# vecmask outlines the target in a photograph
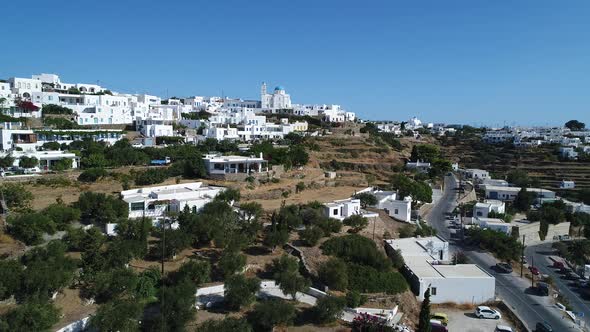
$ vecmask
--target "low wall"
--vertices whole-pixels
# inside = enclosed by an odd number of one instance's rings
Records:
[[[509,307],[504,301],[499,301],[501,302],[496,303],[497,307],[506,314],[511,322],[515,324],[516,331],[531,332],[531,328],[530,330],[524,323],[518,314]]]

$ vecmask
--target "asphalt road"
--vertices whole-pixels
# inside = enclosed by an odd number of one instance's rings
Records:
[[[551,243],[545,243],[540,245],[530,246],[525,248],[525,254],[530,265],[533,263],[542,273],[551,276],[555,287],[569,302],[572,307],[574,312],[578,313],[582,312],[584,317],[582,319],[586,326],[590,326],[590,292],[586,295],[583,296],[579,287],[573,282],[562,278],[563,276],[552,267],[553,262],[549,259],[549,255],[552,254],[552,250]]]
[[[498,262],[490,253],[462,247],[458,237],[453,236],[445,218],[447,212],[451,212],[456,206],[457,194],[455,190],[457,186],[457,181],[454,176],[445,176],[445,189],[439,202],[430,211],[426,217],[428,221],[437,231],[439,236],[449,241],[451,251],[462,250],[472,262],[492,275],[496,278],[496,295],[514,310],[531,330],[535,327],[536,323],[544,321],[550,324],[555,331],[574,331],[578,330],[569,318],[564,317],[549,297],[538,296],[529,290],[530,282],[521,278],[514,273],[508,274],[497,273],[492,267]]]

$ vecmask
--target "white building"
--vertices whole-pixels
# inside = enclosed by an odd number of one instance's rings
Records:
[[[20,149],[24,151],[35,151],[44,144],[50,142],[56,142],[60,144],[69,144],[74,141],[78,141],[89,138],[95,141],[102,141],[108,144],[113,144],[125,136],[124,131],[112,129],[95,130],[89,129],[62,129],[42,130],[20,129],[0,129],[0,151],[7,151]]]
[[[403,199],[398,199],[398,194],[394,191],[389,191],[375,190],[372,188],[368,188],[357,192],[360,193],[364,193],[364,192],[372,194],[377,198],[377,204],[371,207],[384,210],[389,216],[399,221],[407,222],[411,222],[411,203],[412,205],[411,197],[406,197]]]
[[[479,187],[485,190],[485,188],[489,186],[502,187],[509,187],[509,183],[506,180],[496,179],[487,178],[480,182]]]
[[[486,199],[498,200],[507,201],[513,201],[517,196],[521,189],[520,187],[503,187],[487,186],[485,190],[485,195]],[[545,189],[539,188],[526,188],[526,192],[534,192],[538,199],[555,199],[557,195],[553,191]]]
[[[122,191],[121,194],[123,200],[128,204],[129,210],[129,219],[144,217],[154,219],[164,218],[167,211],[174,212],[180,212],[187,206],[193,211],[197,211],[210,202],[221,192],[226,189],[222,187],[204,186],[202,182],[188,183],[164,186],[148,187]]]
[[[438,237],[428,237],[424,238],[410,238],[386,240],[386,251],[399,250],[405,262],[404,272],[410,284],[412,290],[417,296],[420,301],[424,300],[423,296],[426,289],[430,288],[431,295],[430,299],[432,303],[446,303],[444,302],[479,304],[494,299],[495,295],[495,278],[475,264],[463,264],[451,265],[449,254],[449,243]]]
[[[262,154],[258,157],[252,156],[248,157],[242,156],[225,156],[217,154],[208,154],[203,157],[203,162],[204,160],[206,170],[209,175],[222,175],[242,173],[249,174],[268,172],[268,165],[267,161],[263,159]]]
[[[324,213],[327,217],[337,219],[341,221],[353,215],[361,215],[361,207],[359,199],[351,198],[340,200],[324,204]]]
[[[267,93],[267,85],[263,81],[261,88],[261,108],[264,110],[268,110],[272,111],[284,109],[290,109],[292,108],[290,95],[286,93],[284,87],[280,86],[275,87],[273,93]]]
[[[490,178],[489,173],[488,171],[479,169],[465,169],[463,172],[466,178],[476,180],[474,181],[480,182]]]
[[[422,173],[426,173],[430,170],[431,166],[432,165],[428,162],[417,161],[415,162],[410,161],[405,164],[406,169],[413,170],[417,170],[417,171]]]
[[[562,189],[574,189],[575,187],[575,183],[574,181],[570,181],[562,180],[560,183],[559,188]]]
[[[472,224],[477,226],[483,229],[488,229],[506,234],[508,235],[511,234],[512,228],[512,224],[504,222],[504,220],[498,218],[494,218],[476,217],[474,216],[471,221]]]
[[[20,167],[20,159],[24,157],[37,159],[37,164],[33,167],[38,167],[42,171],[47,171],[53,169],[56,162],[66,159],[71,161],[70,167],[74,169],[78,168],[80,159],[76,154],[63,151],[41,151],[30,150],[26,151],[13,151],[9,153],[0,152],[0,159],[8,155],[14,158],[13,166],[17,166]]]
[[[575,149],[574,147],[563,146],[559,148],[559,153],[562,158],[567,159],[574,160],[578,158],[579,154]]]
[[[498,214],[505,214],[505,204],[503,201],[495,200],[485,200],[485,202],[479,202],[474,205],[473,212],[473,217],[482,217],[487,218],[492,211]]]
[[[141,120],[136,122],[136,130],[140,131],[143,136],[150,137],[155,137],[174,136],[175,132],[172,125],[164,123],[166,121],[156,120]]]

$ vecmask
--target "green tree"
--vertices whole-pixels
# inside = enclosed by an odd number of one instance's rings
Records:
[[[110,331],[114,332],[119,331],[138,331],[140,326],[140,321],[143,311],[143,307],[140,302],[133,300],[115,300],[99,307],[95,315],[92,316],[90,320],[90,327],[99,331]]]
[[[241,308],[249,305],[255,301],[255,295],[260,287],[260,280],[257,278],[246,278],[244,275],[238,274],[230,277],[225,281],[224,301],[228,308],[232,310],[240,310]]]
[[[227,279],[233,275],[242,271],[245,266],[246,262],[246,256],[235,250],[231,250],[225,249],[220,258],[218,265],[224,276],[224,279]]]
[[[56,225],[58,230],[65,230],[68,225],[80,219],[81,214],[80,210],[59,203],[55,203],[50,205],[41,212],[51,219]]]
[[[174,279],[180,281],[178,280],[186,279],[192,282],[197,285],[201,285],[202,284],[210,281],[211,267],[208,261],[202,260],[190,260],[182,264],[180,268],[176,271],[174,275]]]
[[[367,298],[363,295],[358,292],[353,290],[346,293],[346,298],[345,296],[346,301],[346,305],[350,308],[356,308],[362,305],[366,302]]]
[[[346,264],[341,260],[337,258],[330,258],[329,260],[321,265],[318,271],[318,275],[320,280],[325,284],[332,289],[337,290],[343,291],[347,289],[348,285],[348,273]]]
[[[7,168],[12,167],[15,160],[16,159],[9,154],[5,156],[0,158],[0,168]]]
[[[419,144],[414,146],[413,146],[410,159],[414,161],[418,161],[431,162],[440,157],[440,148],[437,146],[429,144]]]
[[[16,294],[19,288],[24,268],[18,261],[14,260],[0,260],[0,300],[5,300],[11,296]]]
[[[527,189],[523,187],[519,192],[516,197],[513,203],[514,208],[515,208],[520,211],[525,211],[523,212],[529,211],[531,206],[536,198],[536,194],[534,192],[530,192],[526,190]]]
[[[419,317],[418,327],[417,332],[431,332],[432,330],[430,322],[430,288],[427,288],[424,294],[424,299],[422,302]]]
[[[341,316],[342,312],[346,305],[346,301],[345,298],[330,296],[319,298],[312,310],[316,322],[323,324],[333,322]]]
[[[242,318],[227,317],[221,320],[211,319],[206,321],[197,328],[196,332],[232,332],[236,331],[245,332],[253,332],[251,325],[249,324],[247,320]]]
[[[293,323],[293,321],[296,315],[295,307],[286,301],[273,299],[273,300],[264,301],[255,305],[253,310],[248,314],[248,319],[252,325],[256,327],[256,330],[263,331],[271,331],[276,326],[287,326]]]
[[[215,198],[217,200],[228,202],[228,203],[234,201],[239,201],[241,196],[240,192],[238,189],[228,188],[218,194]]]
[[[357,233],[367,226],[368,222],[367,218],[364,217],[360,215],[353,215],[349,217],[348,217],[343,220],[343,224],[351,227],[353,231],[353,232]]]
[[[128,204],[113,196],[107,195],[103,193],[83,192],[80,196],[78,200],[74,205],[81,211],[81,217],[82,221],[99,225],[115,222],[120,219],[127,219],[128,215]]]
[[[311,247],[311,246],[315,246],[324,235],[322,229],[316,226],[309,226],[299,232],[299,235],[300,239],[305,242],[305,244]]]
[[[161,314],[159,324],[161,329],[154,330],[175,331],[184,331],[186,325],[193,317],[195,312],[194,309],[196,286],[188,280],[182,280],[181,282],[173,286],[167,286],[163,287],[160,293],[160,306]]]
[[[22,210],[28,209],[33,198],[32,193],[26,189],[23,184],[18,183],[14,183],[8,182],[6,183],[0,184],[0,192],[3,196],[9,209]]]
[[[565,127],[573,131],[581,131],[585,129],[585,124],[577,120],[571,120],[565,123]]]
[[[38,166],[39,162],[39,160],[35,157],[28,157],[24,156],[19,159],[19,166],[23,168],[32,168]]]
[[[531,179],[526,171],[519,169],[515,169],[510,171],[507,173],[507,181],[512,184],[518,187],[529,187],[531,184]]]
[[[60,311],[52,303],[32,302],[28,302],[18,306],[14,309],[10,311],[1,318],[4,323],[3,328],[7,331],[50,331],[53,325],[59,321]],[[2,327],[2,323],[0,320],[0,327]]]
[[[302,276],[299,272],[299,263],[297,259],[283,254],[281,257],[273,260],[271,267],[271,271],[273,274],[273,278],[281,290],[286,294],[290,295],[295,299],[297,292],[301,292],[305,290],[309,287],[309,281]]]
[[[377,204],[378,202],[376,196],[372,194],[367,192],[363,192],[355,195],[353,197],[360,200],[362,208],[367,208],[367,206],[372,206]]]
[[[8,232],[17,239],[28,245],[36,245],[42,243],[43,239],[42,237],[44,233],[54,234],[57,228],[55,223],[50,218],[43,214],[37,213],[28,213],[23,215],[10,216],[8,219]]]

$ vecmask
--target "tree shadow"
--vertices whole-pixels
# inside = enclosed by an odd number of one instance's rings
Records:
[[[251,256],[262,256],[267,255],[272,252],[271,251],[270,249],[264,246],[256,245],[248,247],[242,251],[244,252],[244,253]]]

